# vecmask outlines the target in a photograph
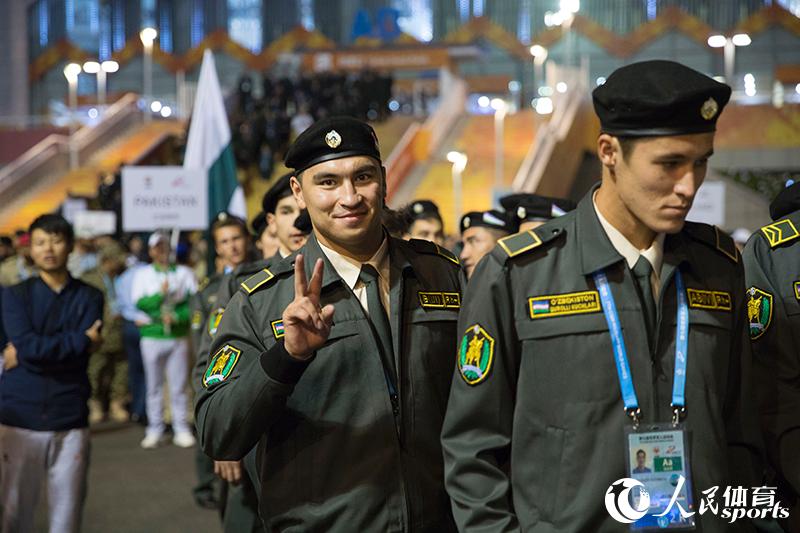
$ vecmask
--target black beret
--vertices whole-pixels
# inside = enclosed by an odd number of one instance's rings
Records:
[[[484,227],[492,229],[500,230],[507,233],[515,233],[517,224],[516,220],[507,213],[496,210],[470,212],[462,216],[460,223],[460,231],[462,234],[468,229],[472,227]]]
[[[319,120],[299,135],[287,152],[285,164],[288,168],[294,169],[294,175],[312,166],[326,161],[355,156],[369,156],[381,161],[378,139],[372,127],[368,124],[355,118],[344,116],[335,116]]]
[[[677,62],[662,60],[653,60],[635,63],[617,69],[608,78],[606,82],[593,91],[594,109],[600,120],[602,132],[617,136],[667,136],[711,132],[715,131],[717,119],[730,98],[731,87]]]
[[[800,210],[800,182],[796,182],[788,185],[779,193],[770,205],[770,215],[773,221],[776,221],[795,211]]]
[[[253,232],[257,238],[260,238],[262,233],[267,227],[266,215],[262,210],[251,220],[250,224],[252,228]]]
[[[274,213],[278,202],[283,198],[292,194],[290,182],[293,173],[287,173],[278,178],[270,188],[264,195],[262,201],[262,210],[266,213]]]
[[[504,197],[500,199],[501,206],[510,214],[517,219],[519,223],[526,221],[546,221],[555,218],[575,209],[576,205],[573,201],[566,199],[550,197],[528,193],[516,193]]]
[[[437,205],[433,201],[427,200],[416,200],[405,207],[405,214],[408,220],[411,222],[421,219],[434,218],[441,220],[441,216]]]
[[[293,224],[295,228],[302,232],[306,234],[310,234],[313,228],[310,216],[307,210],[303,209],[300,213],[295,220]]]

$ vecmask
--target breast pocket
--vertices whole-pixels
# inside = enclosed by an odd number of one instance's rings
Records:
[[[724,395],[727,381],[730,362],[732,340],[741,337],[741,332],[732,331],[733,316],[731,312],[696,309],[689,309],[689,335],[687,373],[687,384],[703,390],[710,390],[719,395]],[[676,320],[673,320],[673,327],[676,327]]]
[[[533,397],[538,406],[552,406],[554,401],[561,405],[565,394],[569,395],[570,400],[578,402],[602,400],[610,391],[618,388],[613,352],[605,316],[600,313],[533,320],[517,320],[516,327],[522,350],[518,384],[519,395],[528,398]]]
[[[415,401],[423,410],[435,405],[437,412],[443,412],[446,404],[454,369],[458,336],[457,326],[458,310],[427,310],[423,308],[418,308],[411,311],[407,326],[408,334],[402,339],[405,344],[404,351],[408,356],[409,374],[414,382],[413,386],[416,396]]]

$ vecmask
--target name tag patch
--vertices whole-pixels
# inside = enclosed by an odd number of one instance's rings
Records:
[[[594,290],[589,291],[532,297],[528,299],[529,309],[531,319],[538,319],[570,315],[598,312],[602,310],[599,298],[599,292]]]
[[[278,339],[285,335],[284,327],[282,319],[271,321],[271,325],[275,338]]]
[[[460,293],[440,292],[418,292],[418,295],[420,303],[423,308],[441,308],[460,309]]]
[[[690,307],[704,309],[726,311],[731,311],[732,307],[731,300],[731,296],[728,292],[703,290],[688,288],[687,291],[688,302]]]

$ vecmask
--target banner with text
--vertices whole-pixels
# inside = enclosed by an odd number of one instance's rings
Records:
[[[207,172],[202,169],[194,169],[177,166],[158,166],[154,167],[136,166],[127,166],[122,168],[122,207],[123,231],[154,231],[158,229],[200,230],[208,228],[208,213]]]

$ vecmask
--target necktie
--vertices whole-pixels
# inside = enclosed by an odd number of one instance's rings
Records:
[[[648,342],[652,346],[656,321],[656,311],[651,282],[651,275],[653,271],[652,265],[648,259],[641,255],[632,270],[638,286],[642,303],[642,307],[647,328]]]
[[[392,344],[392,338],[391,329],[387,314],[380,298],[379,276],[377,270],[369,264],[363,264],[359,276],[359,280],[366,285],[367,301],[369,315],[381,352],[381,357],[388,381],[392,379],[389,384],[392,388],[396,374]]]

